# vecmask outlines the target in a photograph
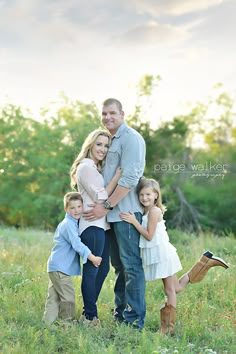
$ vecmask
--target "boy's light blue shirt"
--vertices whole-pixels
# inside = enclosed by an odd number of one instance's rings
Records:
[[[142,208],[139,202],[136,187],[143,174],[145,165],[145,157],[146,149],[145,142],[142,136],[135,130],[123,123],[119,128],[115,135],[112,138],[112,143],[108,151],[105,165],[103,173],[105,185],[109,183],[115,174],[116,170],[119,166],[122,168],[122,175],[117,184],[131,190],[129,192],[107,215],[108,222],[116,222],[121,221],[119,214],[122,212],[142,212]]]
[[[81,274],[80,260],[79,256],[82,256],[83,264],[87,262],[87,259],[91,252],[89,248],[83,244],[79,236],[78,220],[66,213],[65,217],[62,222],[58,226],[54,235],[54,241],[55,245],[52,250],[47,265],[47,272],[53,272],[58,271],[68,275],[77,275]]]

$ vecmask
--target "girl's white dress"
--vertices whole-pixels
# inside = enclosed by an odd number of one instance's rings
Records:
[[[176,248],[169,242],[169,237],[167,233],[165,224],[165,220],[161,220],[163,221],[158,222],[153,238],[151,241],[146,240],[141,234],[140,237],[140,243],[139,243],[145,276],[145,280],[149,280],[162,279],[173,275],[182,269],[181,263],[177,254]],[[147,230],[148,217],[148,213],[143,215],[142,226]]]

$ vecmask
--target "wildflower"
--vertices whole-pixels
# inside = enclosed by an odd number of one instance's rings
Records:
[[[194,346],[196,345],[192,343],[188,343],[187,346],[187,347],[192,348],[196,347]]]
[[[212,350],[213,349],[207,349],[206,348],[205,353],[216,354],[217,354],[217,352]]]

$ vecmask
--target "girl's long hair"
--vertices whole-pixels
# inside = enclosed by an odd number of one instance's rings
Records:
[[[80,152],[74,161],[71,167],[70,172],[70,181],[71,188],[75,190],[76,188],[76,172],[77,168],[81,161],[85,158],[91,158],[91,150],[99,136],[103,136],[107,137],[109,141],[109,146],[111,142],[111,135],[107,130],[103,129],[96,129],[89,134],[85,140],[83,144]],[[100,170],[101,170],[105,161],[103,160],[104,161],[99,161],[98,168]]]
[[[163,214],[165,213],[167,209],[165,205],[162,204],[162,199],[160,187],[159,183],[156,180],[152,179],[148,179],[144,177],[142,177],[139,182],[137,186],[137,192],[139,196],[141,190],[144,188],[151,188],[155,194],[156,192],[158,196],[155,201],[155,205],[160,208]]]

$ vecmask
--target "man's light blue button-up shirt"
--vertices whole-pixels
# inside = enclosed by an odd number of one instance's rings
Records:
[[[135,130],[129,127],[124,122],[112,138],[112,143],[107,154],[106,161],[103,173],[105,185],[109,183],[115,174],[116,170],[119,166],[122,168],[122,175],[117,184],[131,190],[107,215],[107,220],[110,222],[114,222],[121,221],[119,214],[122,212],[142,212],[142,209],[138,199],[138,196],[136,192],[136,187],[143,174],[145,165],[145,159],[146,147],[145,142],[141,135]]]

